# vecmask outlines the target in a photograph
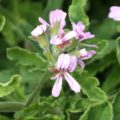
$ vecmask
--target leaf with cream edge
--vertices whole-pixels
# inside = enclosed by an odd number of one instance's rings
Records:
[[[14,91],[17,86],[18,88],[20,81],[21,78],[20,75],[13,75],[11,79],[9,79],[11,80],[5,83],[0,83],[0,97],[3,97],[8,95]]]
[[[80,118],[79,120],[113,120],[113,111],[111,103],[107,102],[102,104],[101,104],[94,107],[90,109],[89,109],[86,111],[85,112]]]
[[[87,95],[90,100],[93,101],[100,103],[101,103],[107,100],[107,96],[105,92],[100,88],[98,87],[99,83],[98,79],[94,77],[91,77],[87,71],[83,71],[81,74],[79,71],[76,71],[74,75],[74,78],[80,83],[83,93]]]
[[[2,31],[5,24],[5,17],[1,15],[0,16],[0,33]]]
[[[36,69],[41,70],[45,70],[46,66],[47,66],[47,62],[41,57],[37,54],[31,52],[25,49],[19,47],[16,47],[12,48],[8,48],[7,51],[7,55],[8,59],[15,61],[17,61],[17,63],[23,65],[24,66],[28,66],[32,68],[32,70]]]
[[[84,9],[87,2],[87,0],[72,0],[72,3],[69,8],[69,17],[71,22],[77,22],[82,21],[85,25],[89,25],[89,19],[86,14]]]
[[[79,119],[80,120],[88,120],[89,116],[89,114],[91,107],[89,105],[87,109]]]

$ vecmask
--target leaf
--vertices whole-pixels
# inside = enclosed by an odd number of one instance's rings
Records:
[[[4,83],[0,83],[0,97],[3,97],[8,95],[14,91],[17,85],[18,87],[19,85],[19,84],[21,77],[18,75],[13,75],[9,82]]]
[[[86,69],[93,75],[94,75],[99,72],[101,72],[106,68],[110,66],[112,64],[116,62],[115,50],[116,48],[115,41],[113,40],[108,41],[106,40],[95,39],[91,41],[94,43],[94,42],[97,43],[98,48],[94,49],[95,51],[96,49],[96,55],[91,58],[86,64]],[[99,41],[101,42],[98,42]]]
[[[84,8],[87,2],[87,0],[72,0],[72,3],[69,8],[69,17],[71,22],[77,22],[82,21],[85,25],[89,25],[89,19],[86,14],[84,10]]]
[[[96,55],[93,59],[97,59],[102,58],[107,51],[106,50],[108,46],[108,41],[106,40],[99,40],[101,41],[96,44],[98,47],[99,48],[95,48],[97,54]]]
[[[88,117],[93,119],[91,120],[113,120],[113,114],[112,105],[108,102],[109,103],[105,103],[101,105],[97,106],[91,110],[89,115],[91,115]]]
[[[17,39],[17,36],[15,36],[15,32],[12,30],[10,25],[6,22],[6,23],[3,33],[2,31],[4,38],[5,42],[9,44],[10,45],[16,45],[17,44],[19,40],[15,40]]]
[[[40,70],[45,69],[46,65],[47,67],[47,62],[41,57],[37,54],[31,52],[25,49],[19,48],[20,47],[16,47],[12,48],[8,48],[7,51],[7,57],[11,60],[17,61],[17,63],[22,65],[32,67],[32,69],[39,69]]]
[[[112,52],[116,49],[115,41],[114,40],[108,41],[106,40],[95,39],[92,41],[98,44],[95,44],[99,47],[98,48],[94,48],[95,52],[96,50],[96,55],[91,58],[87,64],[89,64],[99,60],[101,61],[101,59],[102,59]],[[100,42],[97,41],[99,40]]]
[[[120,118],[120,95],[119,93],[113,105],[114,111],[114,119],[112,120],[119,120]]]
[[[113,114],[112,105],[108,102],[109,103],[105,103],[97,106],[91,109],[92,110],[88,109],[87,111],[84,112],[86,113],[82,115],[84,116],[81,116],[80,120],[113,120]]]
[[[88,107],[89,106],[93,103],[87,98],[84,98],[86,99],[79,97],[81,96],[73,96],[75,97],[71,96],[69,99],[70,106],[69,111],[71,113],[73,113],[84,112]],[[95,103],[95,102],[94,101],[94,103]]]
[[[120,36],[116,41],[116,53],[118,62],[120,65]]]
[[[86,94],[91,101],[102,102],[106,101],[107,100],[107,96],[105,92],[101,89],[98,87],[99,83],[98,79],[94,77],[91,77],[87,71],[83,71],[81,74],[78,72],[75,73],[75,77],[77,81],[78,80],[81,86],[83,93]]]
[[[111,37],[115,37],[114,36],[118,31],[118,27],[120,27],[120,26],[119,22],[117,22],[113,20],[106,18],[101,24],[101,21],[99,25],[97,21],[96,23],[94,26],[93,25],[91,30],[92,32],[93,33],[97,36],[96,37],[104,39],[110,39]]]
[[[111,53],[107,55],[101,59],[97,60],[96,61],[91,63],[92,64],[88,64],[86,67],[86,70],[89,71],[90,74],[94,76],[99,72],[102,72],[111,65],[116,62],[116,59],[115,54],[116,53],[112,52]]]
[[[5,24],[5,17],[1,15],[0,16],[0,33],[2,31]]]
[[[89,112],[91,108],[89,105],[86,111],[85,111],[83,115],[78,119],[80,120],[88,120],[89,116]]]
[[[115,50],[116,47],[115,42],[114,40],[108,40],[110,41],[106,40],[103,40],[107,42],[104,44],[106,44],[105,48],[104,46],[103,48],[101,44],[101,49],[103,49],[101,53],[101,57],[103,57],[108,54]]]
[[[38,102],[34,103],[20,111],[16,112],[14,118],[15,116],[15,119],[29,120],[30,118],[35,117],[39,118],[39,120],[62,120],[60,119],[64,120],[64,116],[65,117],[63,112],[64,104],[66,103],[65,100],[66,99],[58,98],[57,100],[50,96],[51,97],[40,97],[40,100],[38,104]]]
[[[102,87],[106,92],[109,92],[119,85],[120,85],[120,66],[119,65],[115,65],[117,66],[114,66],[110,73],[109,73],[107,78],[104,83]]]
[[[115,51],[116,46],[115,45],[115,41],[113,40],[109,41],[107,40],[103,40],[96,38],[95,39],[90,41],[92,42],[91,45],[93,43],[97,45],[99,47],[97,48],[92,48],[96,51],[96,55],[91,59],[99,59],[102,60],[100,59],[104,57],[113,51],[114,49]]]
[[[15,74],[15,70],[11,69],[6,69],[8,70],[4,70],[0,71],[0,82],[8,82],[11,76],[13,76]]]

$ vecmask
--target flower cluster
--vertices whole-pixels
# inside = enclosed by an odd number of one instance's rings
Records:
[[[120,21],[120,7],[118,6],[112,6],[111,8],[110,6],[110,11],[108,15],[108,17],[116,21]]]
[[[51,78],[51,79],[55,79],[55,83],[52,90],[52,95],[56,97],[59,96],[62,86],[62,80],[65,79],[69,85],[71,89],[72,90],[76,93],[80,92],[81,87],[80,87],[79,83],[69,74],[76,70],[77,65],[78,67],[79,65],[82,70],[83,68],[84,70],[85,66],[84,60],[91,58],[96,52],[93,50],[88,50],[84,47],[79,47],[83,40],[89,39],[94,37],[94,35],[89,32],[85,32],[85,25],[81,22],[76,23],[72,22],[72,30],[64,29],[66,23],[65,19],[67,14],[61,10],[57,9],[58,10],[51,11],[49,15],[49,23],[40,17],[39,16],[39,21],[41,24],[42,25],[38,25],[31,33],[32,37],[40,43],[40,45],[43,44],[43,49],[46,49],[52,56],[54,60],[52,65],[50,60],[51,69],[50,69],[54,74]],[[49,45],[44,44],[46,43],[47,41]],[[49,60],[48,54],[47,57]],[[54,61],[57,61],[56,64]],[[89,45],[87,46],[91,46],[93,45]],[[44,42],[43,40],[44,38]]]

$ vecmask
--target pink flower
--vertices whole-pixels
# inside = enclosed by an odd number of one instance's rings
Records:
[[[96,54],[96,51],[93,50],[87,51],[85,48],[80,50],[80,54],[78,58],[78,61],[77,61],[79,65],[80,65],[83,70],[85,66],[85,63],[82,61],[85,60],[86,60],[90,58],[95,54]]]
[[[88,51],[84,48],[80,50],[80,57],[83,61],[84,60],[91,58],[95,53],[96,55],[96,51],[92,50]]]
[[[69,40],[73,38],[74,36],[75,38],[75,33],[72,31],[71,31],[66,34],[65,35],[64,31],[61,31],[59,34],[51,38],[50,43],[54,45],[58,45],[60,48],[65,48],[63,47],[71,42]]]
[[[111,8],[110,6],[110,11],[108,15],[108,17],[113,19],[117,21],[120,21],[120,7],[116,6],[112,6]]]
[[[33,37],[37,37],[42,34],[46,31],[46,25],[40,25],[36,27],[31,33],[31,34]]]
[[[52,28],[54,27],[54,24],[55,26],[57,22],[59,26],[59,28],[58,32],[62,30],[66,23],[65,20],[67,14],[61,10],[57,9],[55,10],[50,12],[49,16],[49,20],[50,24],[45,21],[45,20],[40,17],[39,18],[39,22],[43,24],[44,25],[46,25]]]
[[[85,25],[81,22],[76,23],[78,24],[72,23],[73,30],[76,34],[75,38],[80,40],[81,41],[87,39],[89,39],[94,37],[94,35],[89,32],[84,32],[85,28]]]
[[[57,63],[57,69],[55,70],[56,72],[54,73],[56,73],[54,77],[50,78],[53,79],[55,79],[55,83],[52,89],[52,94],[54,97],[58,97],[62,88],[62,79],[65,78],[71,89],[72,90],[77,93],[80,92],[80,88],[81,89],[79,84],[69,73],[69,72],[73,72],[76,68],[77,64],[77,58],[75,56],[71,56],[68,54],[63,54],[59,55]]]

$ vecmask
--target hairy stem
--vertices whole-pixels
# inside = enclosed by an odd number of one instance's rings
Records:
[[[44,83],[45,83],[49,76],[50,75],[48,71],[46,71],[43,75],[39,81],[39,84],[38,82],[35,88],[32,92],[30,96],[27,101],[25,106],[28,106],[34,101],[35,97],[36,96],[37,96],[41,89]]]
[[[0,112],[13,112],[21,110],[25,105],[24,103],[20,102],[0,102]]]

